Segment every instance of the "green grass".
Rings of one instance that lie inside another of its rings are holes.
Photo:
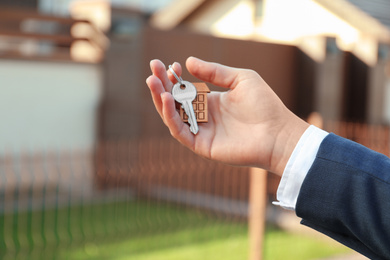
[[[39,211],[11,214],[0,216],[0,259],[83,259],[98,260],[103,259],[122,260],[135,259],[140,260],[209,259],[217,260],[242,259],[248,259],[248,228],[246,222],[235,219],[218,217],[212,214],[185,208],[175,205],[165,204],[148,201],[132,201],[80,206],[49,210],[43,209]],[[348,251],[345,247],[330,245],[314,239],[286,233],[280,230],[269,228],[266,233],[265,244],[265,259],[314,259]]]

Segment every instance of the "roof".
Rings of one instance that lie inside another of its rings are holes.
[[[390,16],[388,15],[390,12],[390,0],[339,0],[338,1],[332,0],[314,0],[338,16],[364,33],[370,34],[383,41],[388,42],[390,41],[390,27],[383,22],[390,22]],[[382,6],[379,2],[387,3]],[[385,10],[378,10],[382,8]]]
[[[364,0],[346,0],[351,3],[366,13],[373,17],[379,21],[388,28],[390,29],[390,0],[368,0],[370,1]]]
[[[197,82],[199,83],[193,83],[193,84],[196,88],[198,92],[210,92],[210,90],[206,84],[202,82]]]
[[[385,42],[390,42],[390,0],[311,0],[318,3],[351,25],[364,34],[373,36],[380,41]],[[223,1],[215,0],[173,0],[171,4],[153,14],[151,18],[151,24],[156,27],[162,29],[171,29],[179,25],[203,7],[205,7],[207,3],[218,3],[212,7],[215,8]]]

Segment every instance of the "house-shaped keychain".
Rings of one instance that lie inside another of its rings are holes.
[[[210,90],[206,84],[202,82],[198,82],[200,83],[191,83],[196,87],[197,91],[197,96],[193,101],[192,103],[195,115],[197,119],[197,123],[204,123],[208,122],[208,112],[207,95],[210,91]],[[188,122],[188,117],[183,108],[180,105],[180,116],[184,122]]]

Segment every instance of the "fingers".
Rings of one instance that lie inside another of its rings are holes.
[[[234,88],[236,84],[236,80],[240,73],[241,69],[234,68],[226,66],[216,63],[207,62],[194,57],[189,57],[186,62],[187,69],[192,75],[198,78],[203,81],[211,83],[217,86],[228,88]]]
[[[163,117],[162,112],[162,103],[161,96],[165,91],[164,87],[161,81],[157,76],[153,75],[152,75],[147,78],[146,82],[151,92],[152,98],[157,111],[161,117]]]
[[[167,70],[164,64],[159,60],[152,60],[150,63],[150,67],[153,74],[154,75],[158,78],[159,78],[166,92],[171,92],[173,84],[173,82],[176,83],[177,81],[173,74],[172,73],[169,69]],[[174,62],[172,66],[173,71],[174,70],[178,77],[180,77],[182,73],[182,69],[179,63],[175,62]]]
[[[175,62],[174,62],[171,67],[174,71],[178,77],[181,77],[182,71],[181,65],[179,63]],[[167,74],[168,72],[168,77],[171,82],[176,83],[177,81],[176,77],[173,75],[172,71],[168,69]]]
[[[147,78],[146,82],[150,89],[153,101],[156,108],[161,117],[163,117],[162,112],[162,107],[161,94],[165,92],[171,92],[173,84],[172,82],[176,82],[177,81],[173,75],[169,70],[167,72],[165,65],[159,60],[152,60],[150,63],[150,67],[153,74]],[[182,69],[179,63],[175,62],[172,66],[176,74],[180,77],[181,73],[182,73]]]
[[[170,92],[172,88],[172,83],[169,79],[167,73],[165,65],[159,60],[152,60],[150,63],[150,67],[153,74],[155,76],[160,80],[162,85],[165,90],[166,91]]]
[[[165,123],[168,127],[170,131],[171,135],[184,145],[189,147],[193,149],[194,137],[190,131],[188,125],[183,122],[180,116],[177,112],[175,108],[174,99],[170,93],[163,93],[161,96],[163,110],[162,108],[162,115]]]
[[[149,63],[153,74],[147,78],[146,82],[151,92],[153,101],[157,110],[164,122],[168,127],[173,137],[174,137],[183,144],[191,148],[194,142],[194,137],[191,133],[188,125],[183,122],[175,107],[175,101],[170,93],[174,82],[177,81],[171,71],[167,71],[164,64],[158,60],[153,60]],[[176,62],[171,66],[179,78],[182,72],[182,69],[179,63]]]

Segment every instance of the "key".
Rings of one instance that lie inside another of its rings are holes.
[[[197,94],[197,90],[193,84],[187,81],[182,81],[175,84],[172,89],[172,95],[177,102],[181,103],[184,110],[188,117],[188,121],[190,125],[190,129],[192,133],[196,135],[197,134],[199,130],[196,118],[192,104],[192,101],[196,98]]]
[[[190,130],[193,134],[197,134],[199,130],[196,117],[193,109],[192,102],[197,96],[197,91],[195,86],[191,83],[187,81],[183,81],[183,79],[176,74],[171,65],[169,65],[169,69],[177,80],[178,82],[173,86],[172,90],[172,94],[174,98],[177,102],[181,103],[184,110],[188,117],[188,121],[190,125]]]

